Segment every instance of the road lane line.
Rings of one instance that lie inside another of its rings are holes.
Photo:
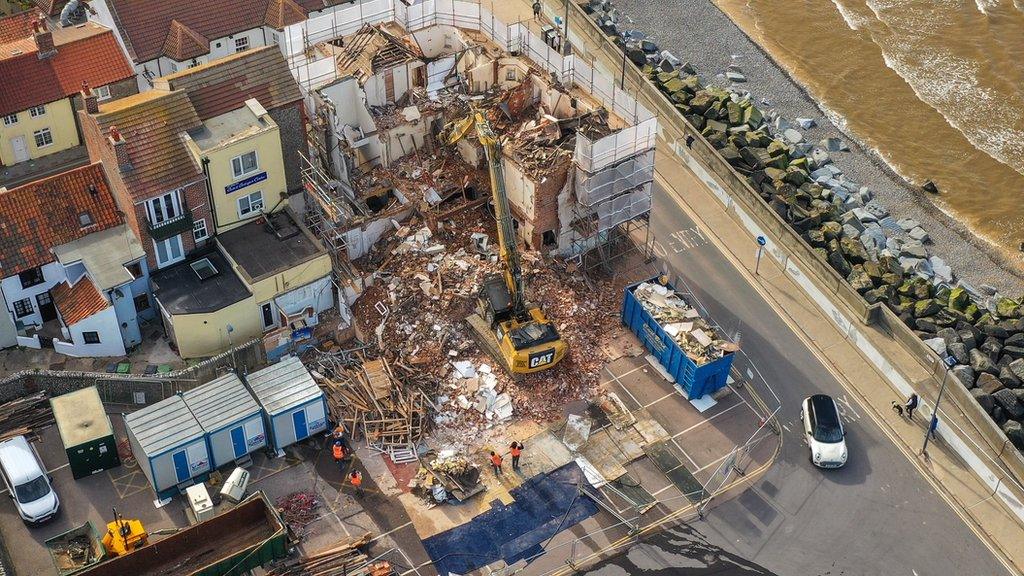
[[[672,436],[673,439],[678,437],[694,429],[707,424],[722,415],[737,407],[741,406],[743,402],[737,402],[718,413],[679,432]]]

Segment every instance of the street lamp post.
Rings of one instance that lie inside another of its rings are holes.
[[[951,363],[955,364],[955,358],[948,357],[943,359],[946,367],[932,414],[929,424],[925,431],[921,454],[927,455],[926,451],[930,438],[933,427],[937,425],[938,414],[940,403],[945,391],[950,372],[949,368]]]

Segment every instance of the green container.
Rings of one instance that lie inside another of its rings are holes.
[[[101,471],[117,467],[120,463],[114,431],[95,386],[93,386],[50,399],[56,423],[68,458],[70,469],[75,479],[86,477]]]
[[[101,535],[89,521],[81,526],[68,531],[45,541],[45,545],[57,570],[59,576],[70,576],[102,561],[106,554],[102,542]]]

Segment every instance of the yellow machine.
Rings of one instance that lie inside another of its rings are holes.
[[[504,274],[487,276],[478,296],[478,315],[471,315],[468,321],[475,331],[488,339],[491,354],[497,357],[513,375],[537,372],[554,366],[566,355],[567,347],[554,325],[539,307],[524,301],[524,285],[518,250],[503,176],[501,144],[484,115],[475,109],[470,116],[454,124],[447,139],[449,144],[454,144],[464,137],[475,127],[477,138],[484,149],[489,168],[500,249],[500,257],[505,267]]]
[[[148,535],[140,520],[134,519],[125,520],[114,508],[114,520],[107,524],[107,532],[103,535],[102,543],[107,553],[111,557],[121,556],[134,551],[147,543]]]

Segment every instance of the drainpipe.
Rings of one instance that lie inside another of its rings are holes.
[[[205,183],[211,214],[212,223],[214,228],[213,232],[208,231],[208,239],[216,234],[219,224],[217,220],[217,210],[214,200],[208,165],[209,165],[209,157],[203,157],[201,162],[203,171],[205,178]]]

